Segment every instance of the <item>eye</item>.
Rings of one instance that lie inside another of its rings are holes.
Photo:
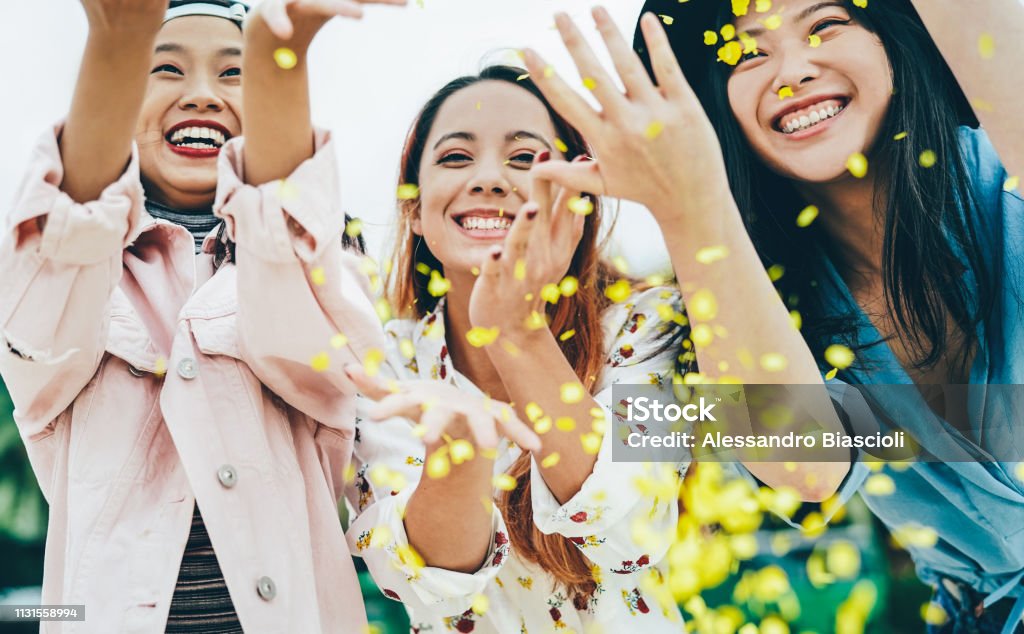
[[[531,151],[529,152],[524,151],[515,154],[509,158],[509,164],[510,164],[523,169],[527,169],[534,163],[535,153]]]
[[[168,72],[173,74],[182,75],[184,74],[180,69],[175,66],[171,64],[161,64],[153,69],[150,74],[155,74],[161,72]]]
[[[473,159],[468,155],[462,152],[453,151],[444,155],[437,160],[436,164],[449,164],[453,166],[460,166],[469,162]]]
[[[748,52],[743,53],[740,58],[739,63],[745,62],[751,60],[761,57],[765,57],[764,53],[759,50],[755,49],[755,50]]]
[[[811,34],[816,34],[826,30],[830,27],[849,24],[851,21],[850,19],[828,18],[814,25],[811,30]]]
[[[221,73],[220,77],[241,77],[241,67],[233,67],[228,69]]]

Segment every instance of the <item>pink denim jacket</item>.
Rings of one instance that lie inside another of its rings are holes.
[[[85,605],[85,623],[43,623],[43,632],[163,632],[196,500],[201,510],[241,624],[247,632],[364,632],[366,619],[352,560],[336,513],[354,437],[354,389],[341,368],[383,344],[383,335],[356,257],[340,249],[344,221],[338,200],[334,157],[327,133],[317,133],[317,154],[297,168],[284,185],[246,186],[242,180],[242,139],[232,140],[221,153],[216,209],[237,244],[235,265],[226,264],[212,275],[212,236],[197,257],[189,232],[145,213],[136,150],[124,174],[91,203],[77,204],[59,189],[63,173],[55,128],[41,140],[8,220],[0,251],[0,371],[15,404],[15,418],[40,485],[50,505],[42,603]],[[313,370],[311,359],[325,355],[329,366]]]

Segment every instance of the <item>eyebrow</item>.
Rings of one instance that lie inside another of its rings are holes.
[[[801,11],[793,20],[799,22],[804,20],[816,12],[825,8],[834,7],[845,8],[844,4],[839,0],[833,0],[825,2],[821,2],[810,6]],[[757,27],[746,30],[747,36],[756,37],[764,33],[765,29],[762,27]]]
[[[165,43],[157,46],[154,52],[159,53],[169,52],[174,53],[185,53],[186,51],[185,47],[176,43]],[[236,47],[225,47],[216,52],[216,57],[242,56],[242,52],[240,48]]]
[[[535,133],[523,129],[518,131],[510,132],[505,135],[505,142],[510,143],[525,137],[537,140],[550,150],[551,146],[543,137]],[[468,132],[453,132],[444,135],[437,141],[433,147],[435,150],[444,142],[451,139],[460,139],[472,142],[476,140],[476,136]]]

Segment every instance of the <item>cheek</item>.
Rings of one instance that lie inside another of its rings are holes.
[[[757,109],[760,93],[756,89],[753,82],[746,78],[730,79],[727,85],[727,94],[731,112],[744,136],[751,144],[756,144],[756,137],[755,133],[759,126],[757,118]]]

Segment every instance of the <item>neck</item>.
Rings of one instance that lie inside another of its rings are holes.
[[[476,279],[471,273],[453,273],[448,278],[452,284],[446,296],[445,318],[446,340],[451,361],[456,370],[466,377],[483,392],[496,399],[506,401],[508,397],[504,384],[485,349],[471,346],[465,336],[472,327],[469,316],[469,306],[472,289]]]

